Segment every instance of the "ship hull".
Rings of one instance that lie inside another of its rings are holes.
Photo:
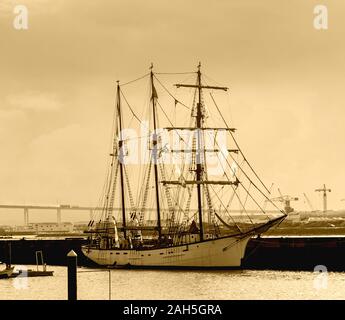
[[[163,267],[170,268],[174,267],[179,268],[239,268],[241,265],[241,261],[244,256],[246,247],[250,237],[249,235],[244,237],[229,237],[210,240],[165,248],[148,249],[142,250],[99,249],[89,248],[85,246],[82,247],[82,253],[91,260],[101,266],[128,267]]]

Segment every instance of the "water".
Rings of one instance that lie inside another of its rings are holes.
[[[345,299],[345,273],[339,272],[332,272],[319,274],[312,272],[257,270],[201,271],[190,271],[178,270],[174,271],[146,270],[111,270],[111,298],[120,300],[129,299],[156,299],[160,300],[203,299],[224,299],[228,300],[251,299]],[[23,300],[29,299],[40,300],[54,300],[67,299],[67,267],[50,266],[47,270],[54,270],[54,277],[0,279],[0,299]],[[99,269],[78,268],[78,300],[105,300],[109,299],[109,270],[103,271]],[[33,265],[28,268],[35,268]]]

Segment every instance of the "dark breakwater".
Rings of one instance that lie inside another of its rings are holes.
[[[11,256],[11,264],[36,264],[36,251],[42,251],[43,253],[44,262],[50,265],[56,265],[65,266],[67,262],[67,255],[70,250],[74,250],[78,256],[78,265],[83,266],[94,266],[94,264],[81,253],[81,246],[87,243],[87,240],[83,238],[71,238],[49,239],[27,239],[23,238],[18,240],[6,239],[0,239],[0,261],[4,262],[9,260],[9,256]]]
[[[329,271],[345,271],[345,237],[331,237],[270,237],[254,238],[249,241],[242,264],[243,268],[248,269],[302,270],[313,270],[316,265],[325,265]],[[40,239],[22,239],[0,239],[0,261],[4,262],[9,260],[9,249],[11,252],[11,260],[12,264],[36,264],[35,255],[35,251],[42,251],[44,256],[44,261],[49,265],[55,265],[66,266],[66,256],[69,251],[73,250],[78,254],[78,266],[96,266],[92,262],[83,255],[80,247],[88,242],[83,238]]]
[[[320,265],[326,266],[327,270],[332,271],[345,271],[345,237],[333,237],[325,236],[323,237],[283,237],[255,238],[250,240],[247,247],[245,256],[242,263],[243,268],[252,269],[297,270],[314,270],[315,266]]]

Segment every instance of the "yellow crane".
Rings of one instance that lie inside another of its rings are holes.
[[[311,210],[311,211],[315,211],[313,206],[311,202],[307,196],[306,193],[303,193],[304,196]]]
[[[274,201],[278,201],[284,203],[284,210],[286,214],[293,212],[294,210],[291,206],[291,201],[298,201],[299,199],[298,197],[294,197],[287,195],[282,195],[282,194],[279,188],[278,187],[278,191],[280,195],[279,197],[272,198],[269,200]]]
[[[331,192],[331,189],[327,189],[324,183],[322,190],[320,187],[320,189],[316,189],[315,192],[323,192],[323,212],[326,212],[327,210],[327,192]]]

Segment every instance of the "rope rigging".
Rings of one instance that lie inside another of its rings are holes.
[[[137,119],[140,124],[142,124],[142,121],[140,119],[136,114],[130,105],[125,96],[122,90],[120,90],[121,95],[124,99],[133,116],[134,117]]]
[[[146,74],[140,77],[125,83],[120,85],[120,87],[122,87],[133,83],[145,78],[151,74],[149,73]]]
[[[167,73],[159,72],[155,72],[155,74],[168,75],[174,75],[189,74],[196,74],[195,70],[194,72],[181,72]]]
[[[232,132],[230,131],[229,131],[231,136],[234,141],[237,148],[252,171],[256,177],[260,182],[264,188],[265,188],[268,193],[270,193],[269,190],[259,177],[250,164],[243,153],[236,140]],[[210,95],[217,109],[217,110],[221,117],[224,123],[228,129],[230,129],[229,128],[225,120],[218,107],[212,94],[211,92]]]
[[[174,96],[171,93],[161,82],[154,74],[154,77],[158,82],[164,89],[174,100],[175,106],[178,104],[180,104],[189,110],[190,110],[190,107],[189,107],[185,104],[180,101]]]

